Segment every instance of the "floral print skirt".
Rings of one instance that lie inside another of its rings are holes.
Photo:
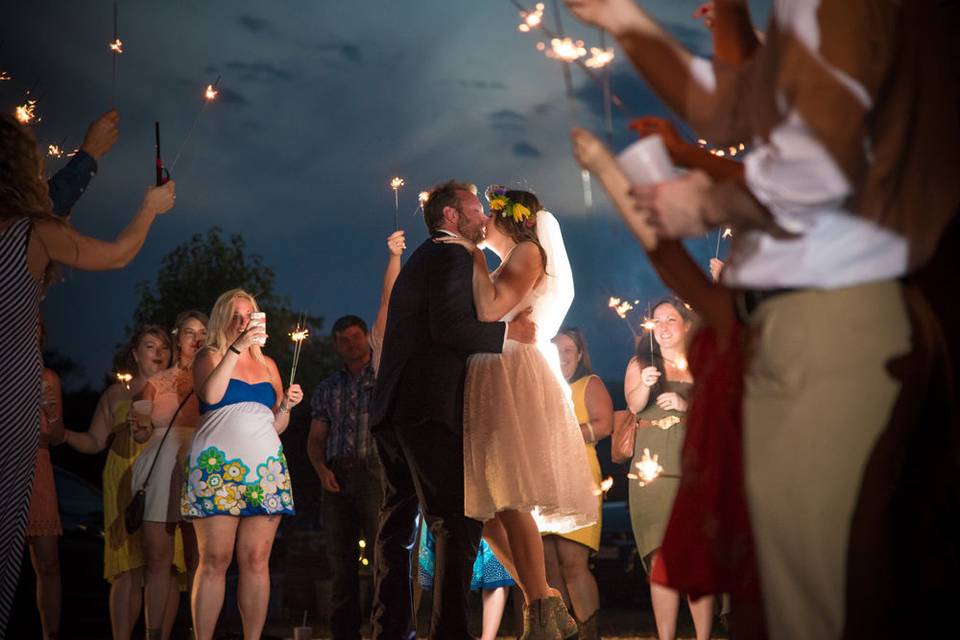
[[[199,518],[216,515],[246,516],[265,515],[290,515],[295,514],[291,483],[282,446],[273,424],[274,417],[271,410],[258,402],[242,402],[224,406],[203,415],[187,458],[181,504],[181,514],[187,518]]]

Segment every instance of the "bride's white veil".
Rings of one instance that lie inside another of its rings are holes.
[[[554,215],[548,211],[542,210],[537,213],[536,227],[539,241],[546,255],[545,289],[539,300],[540,307],[537,320],[538,325],[537,330],[539,342],[549,342],[558,332],[574,299],[574,285],[572,271],[559,224]]]

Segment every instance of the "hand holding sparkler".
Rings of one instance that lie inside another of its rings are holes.
[[[110,150],[117,140],[119,135],[118,127],[119,115],[116,110],[110,110],[91,123],[87,130],[80,148],[96,160],[98,160]]]
[[[717,258],[711,258],[709,264],[709,270],[713,281],[718,282],[723,268],[725,263]]]
[[[657,383],[662,374],[655,366],[646,366],[640,373],[641,381],[646,387],[651,388]]]
[[[616,36],[625,28],[636,23],[638,19],[643,20],[649,20],[646,15],[633,0],[565,0],[566,6],[573,15],[583,22],[605,30]]]

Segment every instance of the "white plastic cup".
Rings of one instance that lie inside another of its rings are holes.
[[[136,400],[132,404],[132,408],[138,424],[147,427],[151,425],[151,417],[153,406],[153,400]]]
[[[645,137],[626,148],[617,158],[617,162],[629,180],[631,184],[640,186],[654,184],[674,178],[674,169],[661,135],[654,134]]]
[[[255,324],[263,327],[266,332],[266,314],[263,312],[254,312],[250,314],[250,319],[249,324],[251,325]],[[265,345],[267,339],[266,335],[255,339],[254,342],[262,347]]]
[[[293,633],[293,640],[312,640],[312,627],[308,626],[299,626],[294,628]]]

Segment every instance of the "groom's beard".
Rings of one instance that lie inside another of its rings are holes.
[[[459,235],[463,237],[478,246],[485,238],[483,227],[479,225],[472,225],[462,219],[458,222],[458,226],[457,228]]]

